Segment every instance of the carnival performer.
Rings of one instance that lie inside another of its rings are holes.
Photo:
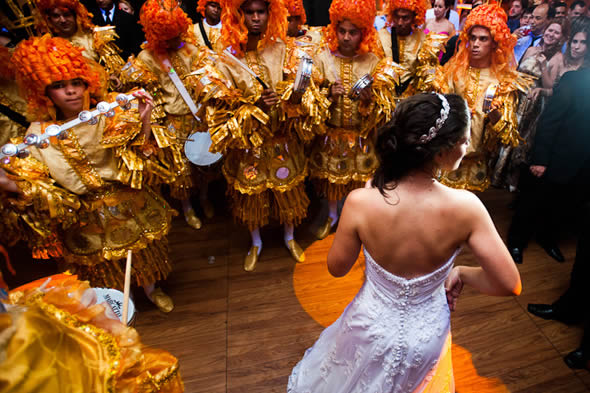
[[[330,24],[327,28],[325,36],[328,48],[318,54],[315,60],[318,69],[327,86],[325,92],[331,101],[330,116],[326,123],[327,131],[325,135],[318,136],[313,144],[310,162],[310,176],[313,180],[318,193],[329,200],[329,215],[316,234],[319,239],[326,238],[338,220],[337,203],[351,191],[364,185],[372,176],[378,165],[374,150],[374,132],[376,127],[388,119],[394,109],[394,81],[403,70],[397,67],[397,74],[384,72],[386,67],[392,70],[395,66],[389,61],[380,62],[380,58],[376,55],[380,50],[377,33],[373,26],[375,15],[375,2],[371,0],[333,0],[330,9]],[[363,79],[367,81],[370,76],[374,81],[372,85],[368,84],[355,91]]]
[[[152,121],[158,124],[166,125],[169,131],[167,137],[179,149],[176,158],[177,179],[171,186],[171,196],[181,202],[186,222],[194,229],[200,229],[202,224],[193,207],[190,200],[196,181],[191,164],[181,150],[187,137],[194,132],[204,127],[197,113],[197,105],[187,92],[182,79],[191,72],[193,64],[197,59],[202,50],[192,43],[191,21],[176,0],[149,0],[141,7],[140,20],[146,35],[147,42],[138,56],[126,64],[122,72],[121,80],[127,85],[133,85],[146,88],[155,98],[155,109],[152,115]],[[214,214],[213,207],[207,198],[207,183],[203,181],[199,183],[201,203],[205,214],[210,219]]]
[[[464,97],[472,113],[471,132],[471,143],[459,169],[443,175],[442,182],[450,187],[481,191],[489,187],[491,175],[494,169],[499,150],[502,145],[515,146],[519,144],[518,123],[516,113],[519,91],[525,92],[532,83],[532,79],[516,71],[516,64],[513,51],[515,40],[506,24],[507,17],[505,11],[496,4],[477,6],[469,15],[460,37],[461,43],[457,54],[444,66],[437,71],[435,87],[438,91],[445,93],[455,93]]]
[[[401,77],[401,82],[396,90],[398,96],[408,97],[417,93],[430,91],[435,71],[439,63],[438,57],[447,36],[431,33],[427,35],[420,28],[425,22],[425,14],[428,7],[428,0],[390,0],[387,4],[387,15],[388,21],[387,26],[379,31],[379,37],[385,56],[392,58],[394,62],[399,64],[407,70]]]
[[[14,192],[10,198],[4,197],[3,202],[19,213],[12,223],[2,222],[3,227],[11,224],[14,231],[22,231],[35,259],[55,257],[68,270],[89,281],[95,287],[124,288],[124,259],[130,250],[133,256],[132,282],[143,288],[147,296],[161,310],[169,313],[173,308],[172,301],[155,283],[166,278],[172,269],[168,256],[167,235],[174,212],[160,195],[146,184],[166,181],[172,175],[161,160],[161,147],[150,141],[151,134],[163,133],[149,123],[154,101],[146,92],[139,91],[132,94],[139,102],[126,112],[118,108],[113,113],[79,125],[47,144],[30,144],[28,158],[11,157],[1,173],[3,189]],[[104,79],[82,54],[82,50],[62,38],[46,36],[30,38],[18,46],[12,58],[20,88],[26,95],[29,117],[34,121],[27,131],[27,138],[41,135],[54,123],[63,124],[99,100],[114,102],[114,95],[104,96]]]
[[[318,44],[322,41],[322,36],[321,29],[307,26],[306,24],[307,20],[306,14],[302,0],[284,0],[286,6],[288,11],[288,17],[287,36],[308,42],[312,42]]]
[[[168,352],[144,346],[136,330],[123,324],[107,303],[98,303],[96,294],[86,281],[79,281],[76,276],[61,274],[38,280],[10,291],[5,301],[6,311],[0,302],[0,333],[2,340],[0,367],[0,384],[4,393],[45,393],[68,392],[119,393],[131,392],[144,393],[152,392],[167,393],[179,393],[184,391],[178,360]]]
[[[225,154],[223,172],[228,184],[234,218],[251,230],[252,246],[244,261],[244,269],[249,272],[255,269],[262,247],[260,228],[268,224],[271,215],[277,217],[284,226],[284,243],[297,263],[305,260],[304,252],[294,238],[294,228],[306,217],[309,200],[303,187],[308,168],[302,141],[311,140],[322,127],[328,112],[329,103],[310,80],[311,85],[304,94],[292,92],[295,73],[284,66],[290,64],[289,53],[293,53],[285,43],[287,27],[287,10],[282,0],[222,0],[222,45],[235,56],[221,55],[216,65],[223,79],[212,85],[217,91],[226,92],[207,104],[207,121],[212,140],[211,150]],[[213,79],[210,71],[206,79]]]
[[[121,51],[116,45],[114,41],[116,37],[114,26],[96,27],[91,21],[92,16],[80,1],[76,0],[35,0],[36,5],[39,12],[37,26],[37,31],[41,33],[49,33],[55,36],[67,39],[74,45],[83,48],[85,57],[99,63],[104,66],[110,79],[109,87],[116,90],[121,87],[118,77],[125,62],[120,55]]]
[[[193,27],[194,32],[198,45],[202,46],[206,46],[211,50],[215,50],[217,42],[221,35],[221,11],[222,13],[221,5],[219,0],[199,0],[198,3],[197,11],[200,17]]]
[[[15,71],[10,61],[11,54],[11,49],[0,45],[0,146],[8,142],[12,138],[19,136],[24,136],[26,129],[29,124],[24,115],[26,114],[26,103],[19,92],[15,77]]]

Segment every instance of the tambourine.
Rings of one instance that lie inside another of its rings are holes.
[[[485,92],[483,101],[482,108],[483,113],[488,114],[492,109],[492,103],[494,98],[496,94],[497,88],[498,86],[494,84],[490,84],[487,88]]]
[[[223,154],[217,153],[211,153],[209,150],[212,144],[212,141],[209,132],[195,132],[188,137],[184,145],[185,155],[189,161],[198,166],[209,166],[221,160]]]
[[[313,65],[312,59],[306,56],[303,56],[300,61],[295,80],[294,85],[294,92],[299,93],[304,93],[309,86],[311,80]]]
[[[360,78],[352,87],[349,93],[349,98],[353,100],[357,100],[360,96],[362,90],[368,87],[372,84],[374,79],[373,78],[370,74],[366,74]]]
[[[124,320],[123,313],[123,308],[124,294],[119,290],[107,288],[93,288],[97,298],[96,304],[106,303],[122,323],[126,323],[128,327],[135,325],[136,311],[135,306],[132,300],[129,298],[127,321]]]

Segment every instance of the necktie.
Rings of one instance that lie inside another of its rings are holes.
[[[111,25],[112,23],[112,21],[110,17],[110,12],[106,12],[105,15],[105,21],[107,25]]]

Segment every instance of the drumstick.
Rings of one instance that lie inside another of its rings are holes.
[[[228,47],[228,49],[224,50],[223,53],[225,55],[237,65],[254,77],[261,85],[265,90],[269,88],[268,87],[264,81],[259,77],[245,64],[236,57],[230,52]]]
[[[130,286],[132,255],[132,250],[128,250],[127,255],[125,273],[124,289],[123,310],[123,318],[125,325],[127,325],[128,317],[128,310],[130,290]]]

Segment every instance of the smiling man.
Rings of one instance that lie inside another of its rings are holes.
[[[515,39],[511,34],[506,24],[507,16],[503,9],[496,5],[484,5],[478,7],[469,14],[460,38],[461,42],[458,53],[442,68],[437,71],[435,87],[439,92],[459,94],[465,98],[472,113],[471,132],[471,143],[459,169],[443,176],[442,182],[451,187],[483,191],[490,185],[491,170],[487,165],[497,157],[500,145],[517,145],[519,141],[516,116],[518,90],[526,88],[529,82],[520,78],[517,72],[513,54]],[[496,86],[495,92],[487,89],[491,86]]]
[[[114,29],[97,29],[91,20],[92,15],[87,10],[78,0],[37,0],[37,7],[40,12],[41,19],[36,31],[47,32],[47,27],[52,35],[66,39],[75,46],[82,48],[84,57],[99,63],[104,66],[112,81],[109,87],[115,88],[120,87],[117,79],[124,62],[120,55],[120,50],[115,43]]]
[[[535,7],[530,24],[531,29],[528,35],[525,36],[518,39],[516,46],[515,44],[514,52],[517,63],[519,63],[522,57],[528,48],[532,46],[538,46],[541,42],[544,30],[547,26],[551,19],[555,17],[555,9],[550,7],[548,4],[544,3]]]

